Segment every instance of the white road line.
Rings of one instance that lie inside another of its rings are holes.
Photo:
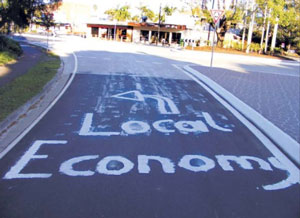
[[[195,76],[202,81],[203,81],[212,88],[221,96],[228,101],[232,105],[242,114],[248,119],[261,129],[264,133],[279,145],[281,149],[287,153],[290,157],[300,165],[300,147],[299,143],[292,138],[264,117],[259,113],[249,106],[236,97],[225,89],[220,86],[216,83],[205,76],[201,74],[197,71],[187,66],[184,68]]]
[[[197,71],[187,66],[184,67],[185,71],[176,65],[172,65],[176,68],[180,70],[195,81],[204,88],[226,107],[230,111],[235,114],[237,114],[236,116],[263,142],[268,142],[263,144],[268,148],[268,150],[276,156],[278,152],[286,158],[278,148],[251,123],[252,122],[260,128],[269,137],[273,140],[288,154],[292,157],[292,159],[298,163],[300,163],[299,144],[293,139],[249,106],[243,102],[226,90],[213,81],[201,74]],[[225,101],[217,95],[219,95],[227,100]],[[207,85],[202,82],[200,81],[204,81]],[[231,105],[227,104],[228,101]],[[247,121],[248,118],[251,122]],[[246,117],[247,119],[243,118]]]
[[[14,140],[0,153],[0,159],[2,159],[18,142],[35,126],[50,110],[57,102],[66,91],[71,84],[76,74],[78,65],[78,62],[76,54],[73,51],[72,54],[74,58],[75,63],[73,71],[71,77],[63,89],[60,93],[51,103],[46,109],[46,110],[42,112],[36,120],[28,127]]]
[[[297,166],[278,149],[276,145],[274,145],[270,139],[265,136],[260,130],[245,118],[246,116],[248,118],[254,115],[252,114],[245,116],[245,112],[249,112],[249,108],[254,110],[234,96],[229,92],[221,87],[213,81],[201,74],[197,71],[187,66],[184,67],[185,71],[176,65],[172,65],[195,81],[207,91],[218,101],[226,108],[238,119],[259,139],[262,143],[287,169],[289,173],[287,180],[285,180],[287,183],[292,181],[300,184],[299,177],[300,179],[300,171]],[[293,154],[289,154],[298,164],[300,163],[299,158],[299,147],[292,151],[296,152]],[[280,130],[282,132],[276,132],[276,134],[279,134],[279,137],[284,137],[281,135],[286,134]],[[239,112],[242,108],[243,113]],[[262,118],[266,120],[264,117],[259,114]],[[279,186],[284,184],[275,184]],[[259,125],[260,129],[263,126]],[[299,146],[298,142],[295,143]],[[275,127],[273,124],[268,121],[271,124]],[[278,142],[275,140],[276,144]],[[204,81],[205,83],[201,82]],[[219,97],[222,96],[223,98]]]

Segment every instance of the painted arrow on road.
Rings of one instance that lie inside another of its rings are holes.
[[[153,95],[143,94],[139,91],[138,90],[134,90],[126,92],[125,92],[114,95],[111,97],[128,100],[141,102],[145,102],[146,98],[151,99],[157,101],[157,105],[158,111],[162,114],[180,114],[180,112],[174,102],[169,98],[157,95]]]

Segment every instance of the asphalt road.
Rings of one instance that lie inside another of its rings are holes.
[[[78,61],[78,69],[74,80],[62,97],[40,122],[5,156],[0,161],[0,217],[69,217],[146,218],[220,217],[295,218],[300,215],[299,200],[300,189],[299,180],[299,169],[290,161],[259,131],[218,96],[179,68],[187,63],[146,53],[138,47],[130,47],[119,44],[102,44],[98,46],[87,44],[74,48]]]

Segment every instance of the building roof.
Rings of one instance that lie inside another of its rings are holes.
[[[128,22],[129,27],[130,26],[137,27],[154,27],[158,28],[160,25],[160,28],[172,29],[175,30],[186,30],[186,26],[184,25],[168,24],[163,23],[159,25],[158,23],[152,23],[146,22],[140,23],[132,22]]]

